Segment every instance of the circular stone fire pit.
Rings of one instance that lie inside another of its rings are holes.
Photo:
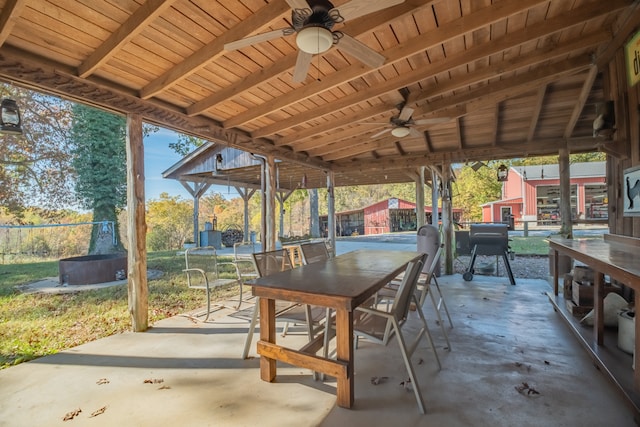
[[[127,270],[127,254],[118,253],[116,254],[92,255],[66,258],[59,260],[59,278],[60,284],[75,285],[82,285],[109,282],[125,278]]]

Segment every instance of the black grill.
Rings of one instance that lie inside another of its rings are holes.
[[[464,281],[469,281],[473,279],[474,267],[477,255],[491,255],[502,256],[508,273],[511,284],[515,286],[515,281],[512,272],[509,261],[510,250],[509,246],[508,229],[508,224],[470,224],[469,243],[472,250],[470,263],[468,269],[463,275]]]

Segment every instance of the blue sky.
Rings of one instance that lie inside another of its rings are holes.
[[[166,179],[162,178],[162,173],[180,160],[182,157],[169,148],[169,143],[178,140],[178,134],[172,131],[162,128],[144,139],[145,182],[145,197],[147,201],[153,199],[159,199],[160,193],[165,192],[172,196],[178,196],[191,201],[192,197],[187,191],[177,180]],[[222,194],[227,200],[239,196],[233,187],[221,186],[212,186],[204,196],[217,192]]]

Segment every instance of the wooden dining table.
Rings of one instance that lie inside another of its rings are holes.
[[[276,377],[276,362],[280,361],[293,365],[336,377],[337,381],[337,404],[342,407],[351,408],[354,402],[354,354],[353,313],[356,308],[374,295],[377,291],[403,271],[409,263],[418,259],[423,255],[419,252],[403,251],[373,250],[365,249],[347,253],[328,260],[314,263],[249,281],[254,295],[260,298],[260,339],[257,344],[257,351],[260,356],[260,371],[261,379],[268,382],[274,381]],[[325,358],[316,354],[323,347],[324,333],[320,333],[310,342],[300,349],[291,349],[276,344],[275,300],[282,300],[331,308],[335,311],[336,359]]]

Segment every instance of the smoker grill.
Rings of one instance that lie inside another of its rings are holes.
[[[474,267],[477,255],[491,255],[502,256],[506,267],[511,284],[515,286],[515,282],[509,261],[509,255],[510,251],[508,235],[508,224],[470,224],[469,243],[472,248],[471,259],[468,269],[463,275],[464,281],[470,281],[473,279]]]

